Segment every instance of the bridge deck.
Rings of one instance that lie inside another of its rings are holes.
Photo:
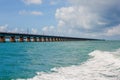
[[[37,42],[36,38],[37,40],[39,38],[38,42],[39,41],[42,41],[40,39],[44,38],[43,39],[45,40],[42,40],[46,42],[46,40],[50,41],[51,38],[51,41],[76,41],[87,40],[99,40],[101,39],[97,39],[83,38],[70,37],[62,36],[58,36],[46,35],[32,34],[22,33],[18,33],[4,32],[0,32],[0,42],[5,42],[6,37],[7,38],[10,38],[11,42],[13,41],[14,43],[16,38],[17,40],[19,38],[22,43],[26,37],[26,39],[30,38],[30,39],[33,38],[33,41]],[[30,40],[27,41],[29,42]],[[56,40],[54,40],[54,39],[55,39]]]

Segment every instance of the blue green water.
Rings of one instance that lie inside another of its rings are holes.
[[[80,65],[80,64],[85,62],[91,58],[89,55],[89,53],[94,51],[95,50],[108,51],[110,52],[115,51],[115,50],[120,48],[120,41],[78,41],[74,42],[70,41],[72,42],[28,42],[18,43],[20,42],[14,43],[8,43],[10,42],[4,43],[0,43],[0,80],[4,80],[19,79],[27,79],[35,77],[37,74],[35,73],[39,72],[52,73],[51,69],[56,67],[58,68],[63,67],[67,67],[73,65]],[[41,80],[43,79],[38,79]],[[45,79],[48,80],[50,79]]]

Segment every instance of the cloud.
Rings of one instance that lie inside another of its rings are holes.
[[[50,5],[56,5],[57,4],[56,1],[51,0],[50,3]]]
[[[38,32],[38,30],[34,28],[32,28],[31,31],[32,34],[37,34]]]
[[[32,15],[43,15],[43,13],[39,11],[33,11],[29,13]]]
[[[54,26],[46,26],[42,28],[42,32],[45,34],[50,35],[54,35],[56,32],[56,30]],[[57,35],[57,34],[56,33],[56,35]]]
[[[77,7],[79,6],[72,6],[70,7],[64,7],[56,10],[56,14],[55,15],[56,17],[59,21],[58,25],[63,26],[68,26],[72,28],[75,27],[85,29],[90,29],[95,26],[92,25],[97,24],[98,20],[99,20],[99,16],[96,14],[90,12],[88,8],[81,6]]]
[[[107,30],[106,35],[110,36],[119,35],[120,35],[120,24]]]
[[[0,26],[0,32],[6,32],[8,27],[7,23],[6,25],[4,25]]]
[[[19,32],[20,34],[21,30],[17,28],[14,28],[11,32],[19,33],[17,32]]]
[[[28,5],[34,4],[37,5],[42,4],[42,0],[23,0],[24,3]]]
[[[50,5],[56,5],[60,4],[63,0],[50,0]]]
[[[6,32],[19,33],[27,33],[31,34],[29,33],[34,34],[39,34],[38,31],[38,29],[36,28],[32,28],[29,30],[30,32],[27,31],[27,29],[21,28],[15,27],[17,28],[11,28],[11,29],[7,27],[9,27],[8,24],[4,24],[6,25],[1,25],[0,28],[0,32]],[[52,27],[51,26],[51,28],[52,28]]]
[[[49,29],[49,27],[44,27],[43,26],[42,31],[48,31]]]
[[[20,13],[18,14],[23,15],[31,15],[40,16],[44,14],[40,11],[29,11],[23,10],[18,12]]]
[[[27,33],[27,31],[26,30],[22,28],[16,28],[18,27],[14,28],[11,30],[9,30],[9,32],[18,33]]]
[[[21,32],[21,29],[15,28],[11,30],[7,27],[9,27],[8,24],[7,24],[0,26],[0,32]]]
[[[48,31],[49,30],[50,31],[54,29],[54,26],[46,26],[42,28],[42,31]]]
[[[58,22],[58,24],[57,28],[54,28],[58,31],[60,31],[65,34],[72,36],[72,35],[75,36],[82,37],[80,36],[89,37],[98,37],[105,36],[107,35],[102,33],[105,33],[105,30],[109,32],[106,33],[110,33],[112,35],[119,35],[120,28],[116,27],[118,28],[114,27],[120,24],[120,4],[119,6],[120,1],[118,0],[108,0],[110,1],[103,0],[97,1],[99,0],[69,0],[67,1],[71,4],[70,6],[58,8],[56,11],[55,16]],[[117,33],[115,33],[116,31],[116,29],[118,29]],[[107,36],[109,36],[108,34]]]
[[[9,30],[9,32],[18,33],[23,33],[34,34],[38,34],[38,29],[37,28],[33,28],[29,29],[29,32],[27,29],[21,28],[16,27],[16,28],[11,29],[13,30]]]

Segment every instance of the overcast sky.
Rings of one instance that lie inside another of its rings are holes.
[[[17,32],[27,33],[28,29],[29,31],[29,33],[40,34],[53,35],[70,36],[77,37],[94,38],[107,39],[111,39],[120,40],[120,0],[0,0],[0,31]]]

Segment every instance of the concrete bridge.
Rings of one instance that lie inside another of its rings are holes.
[[[97,39],[82,38],[78,38],[72,37],[56,36],[44,35],[33,34],[19,33],[4,32],[0,32],[0,42],[6,42],[7,38],[9,40],[7,41],[14,42],[49,42],[64,41],[82,41],[91,40],[89,41],[93,40],[91,41],[96,40],[99,40]]]

